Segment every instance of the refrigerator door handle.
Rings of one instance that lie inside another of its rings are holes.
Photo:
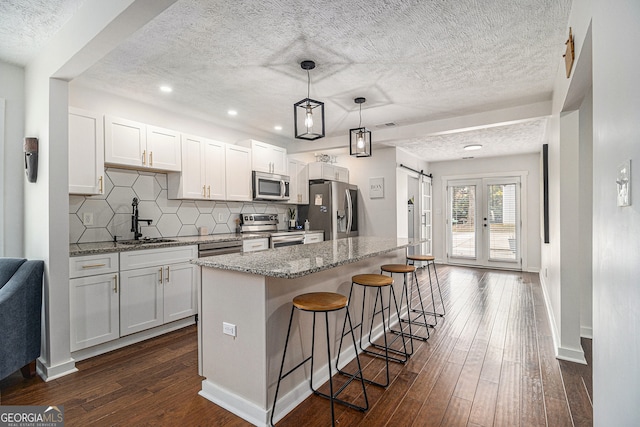
[[[350,193],[348,188],[346,189],[345,189],[347,205],[348,214],[347,215],[347,233],[351,233],[352,221],[353,212],[352,207],[352,202]]]
[[[285,181],[283,180],[281,180],[280,183],[280,197],[283,198],[284,198],[286,191]]]

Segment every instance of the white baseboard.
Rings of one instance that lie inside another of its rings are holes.
[[[46,382],[59,378],[78,371],[78,370],[75,366],[75,360],[71,358],[67,361],[63,363],[60,363],[54,366],[50,366],[45,363],[40,357],[36,361],[36,371],[39,376]]]
[[[593,331],[592,327],[582,326],[581,327],[581,337],[584,338],[593,339]]]
[[[193,315],[192,316],[150,329],[122,337],[118,339],[71,353],[72,357],[77,361],[83,360],[118,349],[140,342],[180,329],[190,325],[195,324],[195,319]]]
[[[544,299],[547,314],[551,329],[554,348],[556,358],[559,359],[582,364],[586,364],[586,360],[582,348],[572,348],[562,347],[560,344],[560,336],[558,332],[557,325],[547,289],[547,284],[543,275],[539,274],[540,281]]]
[[[202,389],[198,394],[208,400],[240,417],[256,426],[264,427],[269,425],[269,411],[254,404],[226,390],[221,388],[205,379],[202,382]]]

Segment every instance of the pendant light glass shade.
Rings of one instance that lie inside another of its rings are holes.
[[[308,93],[306,98],[294,104],[294,124],[295,138],[299,139],[314,140],[321,138],[325,136],[325,124],[324,103],[309,98],[310,86],[310,79],[309,70],[315,68],[315,63],[312,61],[304,61],[300,64],[302,69],[306,70],[308,75]]]
[[[360,108],[359,115],[360,113],[360,118],[359,127],[354,129],[350,129],[350,155],[357,157],[367,157],[372,155],[371,131],[361,126],[361,106],[367,99],[359,97],[354,100],[355,103],[359,104]]]

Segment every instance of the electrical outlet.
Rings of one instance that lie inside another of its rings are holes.
[[[236,331],[236,325],[225,322],[223,322],[223,332],[224,334],[229,335],[235,337],[237,336]]]
[[[218,221],[220,222],[224,221],[224,217],[223,213],[219,213],[218,216]]]
[[[82,219],[83,225],[88,226],[93,225],[94,223],[94,217],[92,212],[84,212],[82,215]]]

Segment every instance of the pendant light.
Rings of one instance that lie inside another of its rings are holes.
[[[354,102],[359,105],[359,123],[358,128],[350,129],[350,155],[357,157],[367,157],[372,155],[371,132],[361,125],[362,119],[362,113],[361,115],[362,105],[366,100],[366,99],[362,97],[354,98]]]
[[[308,83],[308,92],[306,98],[294,104],[294,120],[295,138],[299,139],[314,140],[321,138],[325,136],[325,126],[324,103],[309,98],[310,90],[310,75],[309,71],[315,68],[315,62],[310,60],[304,60],[300,65],[302,69],[307,71]]]

